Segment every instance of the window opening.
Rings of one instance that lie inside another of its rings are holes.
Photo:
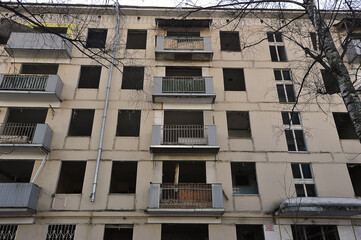
[[[311,165],[307,163],[292,163],[291,166],[294,179],[295,186],[296,192],[297,197],[316,197],[317,195],[315,186],[315,182],[313,176]]]
[[[250,126],[249,113],[247,112],[242,112],[228,111],[226,112],[227,116],[228,136],[230,138],[251,138],[251,130]]]
[[[133,236],[133,226],[131,225],[105,225],[104,234],[104,240],[119,240],[117,239],[126,240],[132,240]]]
[[[161,239],[162,240],[198,240],[202,239],[206,240],[209,239],[208,236],[208,225],[206,224],[162,224]]]
[[[88,34],[86,44],[86,48],[105,48],[106,39],[107,35],[107,29],[88,29]]]
[[[220,36],[221,50],[224,51],[239,51],[241,50],[240,45],[239,31],[233,31],[228,32],[222,31],[220,32]]]
[[[34,164],[34,160],[0,160],[0,183],[28,183],[30,182]]]
[[[299,114],[298,112],[282,112],[282,118],[285,130],[285,134],[288,148],[288,151],[307,151],[307,149],[305,141],[303,129],[300,121]]]
[[[223,72],[224,88],[225,91],[246,91],[245,80],[244,73],[243,69],[229,68],[223,68]]]
[[[78,88],[97,89],[98,89],[99,85],[100,78],[101,74],[101,66],[81,66],[79,79]]]
[[[129,29],[128,31],[127,38],[126,49],[146,49],[146,42],[147,34],[147,30],[133,30]]]
[[[206,171],[205,162],[203,161],[163,161],[163,178],[162,183],[172,183],[176,184],[181,183],[206,183]]]
[[[72,112],[69,129],[68,134],[68,136],[91,136],[94,116],[94,110],[92,109],[73,109]]]
[[[318,43],[317,36],[315,32],[310,32],[310,36],[313,48],[313,50],[318,51]]]
[[[125,66],[123,70],[122,87],[122,89],[128,89],[141,90],[143,89],[144,75],[144,67],[133,67]]]
[[[140,128],[141,111],[139,110],[119,110],[118,113],[118,120],[117,125],[116,136],[120,136],[135,137],[139,136]]]
[[[279,99],[279,102],[287,102],[285,103],[291,102],[295,102],[296,100],[295,94],[293,80],[292,82],[291,74],[290,70],[274,70],[274,74],[276,82],[277,91]]]
[[[59,65],[57,64],[22,64],[21,73],[22,74],[36,74],[55,75],[57,74]]]
[[[85,161],[62,161],[61,166],[60,174],[57,188],[56,193],[63,194],[78,194],[82,193],[83,184],[84,178],[85,173],[86,163]]]
[[[348,171],[350,176],[353,187],[355,194],[355,196],[360,197],[361,195],[361,164],[347,164]]]
[[[322,77],[326,92],[328,94],[340,93],[340,90],[338,84],[337,79],[333,77],[333,76],[330,72],[325,70],[326,69],[322,69],[321,72]]]
[[[264,238],[263,225],[247,225],[241,224],[243,225],[236,225],[236,228],[237,240],[264,240]]]
[[[338,226],[330,225],[292,225],[292,231],[293,239],[296,240],[315,240],[313,239],[322,240],[338,240],[340,239],[338,234],[337,227]]]
[[[121,162],[123,161],[113,161],[112,166],[111,180],[110,189],[110,193],[135,193],[136,189],[137,167],[137,162],[131,161]]]
[[[277,33],[269,32],[268,31],[267,35],[271,57],[272,61],[278,61],[283,62],[287,61],[287,58],[284,44],[283,39],[282,33],[276,32]]]
[[[232,180],[233,190],[233,194],[259,194],[256,173],[255,163],[249,162],[232,162],[231,165]]]
[[[349,117],[348,113],[333,113],[333,115],[334,119],[338,134],[340,139],[358,139],[355,128],[354,127],[350,117]]]

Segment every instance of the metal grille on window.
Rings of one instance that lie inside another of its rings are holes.
[[[293,82],[291,77],[291,73],[290,70],[274,70],[274,74],[276,82],[278,96],[279,98],[279,102],[287,102],[285,103],[291,102],[295,102],[296,100]]]
[[[74,237],[76,225],[49,225],[48,228],[47,237],[46,235],[46,240],[74,240]]]
[[[316,192],[315,183],[312,172],[311,165],[307,163],[292,163],[291,165],[292,169],[297,197],[315,197],[317,196]]]
[[[307,151],[306,143],[305,141],[303,129],[300,121],[299,114],[298,112],[282,112],[282,118],[284,126],[286,139],[288,148],[288,151],[300,152],[301,151]]]
[[[285,48],[283,40],[282,33],[278,32],[272,33],[274,32],[268,32],[267,34],[267,38],[269,43],[269,47],[272,61],[278,61],[283,62],[287,61],[287,57]]]
[[[0,240],[15,240],[16,233],[17,231],[18,225],[0,225]]]

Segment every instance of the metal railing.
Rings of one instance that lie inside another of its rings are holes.
[[[8,144],[6,143],[15,144],[27,144],[32,142],[36,128],[37,124],[35,123],[6,123],[4,124],[0,124],[0,144]]]
[[[203,125],[162,125],[161,129],[163,136],[163,140],[162,144],[173,145],[207,145],[208,143],[208,127]]]
[[[204,50],[204,39],[201,37],[164,37],[164,49],[173,50]]]
[[[162,92],[165,93],[206,93],[205,80],[205,78],[201,77],[164,77],[162,80]]]
[[[194,183],[190,183],[168,184],[164,183],[160,185],[160,198],[159,207],[164,208],[213,208],[212,201],[212,184]]]
[[[49,77],[48,75],[20,75],[17,74],[13,75],[4,75],[0,87],[1,90],[28,90],[45,91],[46,84]]]

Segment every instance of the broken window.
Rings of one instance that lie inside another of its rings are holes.
[[[230,138],[251,138],[251,131],[249,117],[249,112],[227,111],[227,116],[228,136]]]
[[[351,180],[355,194],[355,196],[360,197],[361,197],[361,164],[347,164],[348,170]]]
[[[220,36],[221,50],[224,51],[240,51],[240,43],[239,32],[237,31],[231,31],[227,32],[223,31],[220,31]]]
[[[340,240],[339,235],[337,230],[337,226],[331,225],[292,225],[292,231],[293,239],[296,240],[322,240]]]
[[[161,236],[161,240],[208,240],[208,225],[204,224],[162,224]]]
[[[300,121],[299,114],[298,112],[282,112],[282,118],[284,126],[286,139],[288,148],[288,151],[307,151],[306,143],[305,141],[303,129]]]
[[[123,70],[122,87],[120,88],[125,89],[130,89],[141,90],[143,89],[144,73],[144,67],[133,67],[125,66]]]
[[[139,136],[140,128],[141,111],[139,110],[119,110],[118,113],[118,120],[117,125],[116,136],[122,136],[135,137]]]
[[[204,161],[163,161],[163,177],[162,182],[165,183],[206,183],[206,169]]]
[[[9,224],[5,225],[0,225],[0,239],[3,240],[15,240],[18,227],[18,225],[12,225]]]
[[[283,40],[282,33],[278,32],[274,33],[272,32],[268,32],[267,34],[267,38],[269,43],[269,47],[272,61],[278,61],[283,62],[287,61],[287,58],[284,44]]]
[[[59,65],[57,64],[22,64],[21,73],[22,74],[44,74],[55,75],[57,74]]]
[[[104,233],[104,237],[103,240],[127,240],[132,240],[133,236],[133,226],[131,225],[105,225]]]
[[[32,173],[33,171],[34,161],[30,160],[0,160],[0,183],[26,183],[30,182]]]
[[[355,128],[354,127],[350,117],[349,117],[348,113],[333,113],[333,116],[337,130],[338,134],[340,139],[358,139]]]
[[[231,165],[232,178],[233,194],[259,194],[256,173],[255,163],[249,162],[232,162]]]
[[[85,172],[86,165],[86,161],[62,161],[61,164],[60,176],[59,177],[56,193],[63,194],[78,194],[82,193],[83,184]]]
[[[66,240],[74,240],[75,231],[76,225],[49,225],[48,228],[46,238],[46,240],[59,240],[57,239]]]
[[[225,91],[246,91],[244,73],[243,69],[231,68],[223,68],[223,72],[224,88]]]
[[[274,74],[276,82],[277,91],[279,99],[279,102],[287,102],[285,103],[291,102],[295,102],[296,100],[293,82],[291,77],[291,73],[290,70],[283,70],[279,69],[281,70],[274,70]]]
[[[315,182],[313,176],[312,170],[310,164],[306,163],[292,163],[291,166],[295,185],[296,193],[297,197],[316,197],[317,195],[315,186]]]
[[[244,225],[246,224],[238,225],[237,223],[236,228],[237,240],[264,240],[264,238],[263,225]]]
[[[131,161],[113,161],[112,167],[111,180],[110,189],[110,193],[135,193],[136,189],[137,167],[137,162]]]
[[[73,109],[72,112],[69,129],[68,132],[68,136],[91,136],[94,116],[94,110],[92,109]]]
[[[96,89],[99,87],[99,83],[101,74],[101,66],[81,66],[80,75],[79,79],[78,88],[85,88],[92,89]]]
[[[313,50],[317,51],[318,49],[318,45],[317,36],[315,32],[310,32],[310,36],[313,48]]]
[[[88,34],[86,44],[86,48],[105,48],[106,39],[107,35],[107,29],[88,29]]]
[[[129,29],[128,31],[127,38],[126,49],[146,49],[147,30],[133,30]]]
[[[329,94],[340,93],[340,91],[337,80],[330,72],[325,70],[326,69],[322,69],[321,72],[322,77],[324,84],[326,92],[327,93]]]

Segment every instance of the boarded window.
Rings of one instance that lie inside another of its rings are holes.
[[[129,29],[128,31],[127,38],[126,48],[129,49],[146,49],[147,30],[133,30]]]
[[[256,172],[255,163],[249,162],[232,162],[231,165],[232,178],[233,194],[258,194],[258,186],[256,176]]]
[[[55,74],[53,75],[57,74],[59,65],[57,64],[23,64],[21,70],[21,74]]]
[[[72,112],[70,124],[68,134],[68,136],[91,136],[94,116],[94,110],[92,109],[73,109]]]
[[[225,32],[221,31],[220,34],[221,51],[240,51],[240,43],[239,32],[237,31],[229,32]]]
[[[358,139],[355,128],[354,127],[352,123],[351,119],[348,114],[349,113],[333,113],[333,115],[334,119],[338,134],[340,139]]]
[[[223,68],[223,72],[224,88],[225,91],[246,91],[244,73],[243,69],[231,68]]]
[[[321,73],[325,88],[326,92],[329,94],[340,93],[340,90],[338,84],[337,79],[333,77],[331,73],[323,69],[322,71],[321,69]]]
[[[136,189],[137,167],[137,162],[131,162],[133,161],[125,162],[117,161],[113,161],[111,178],[110,193],[135,193]]]
[[[118,115],[118,121],[117,125],[116,136],[124,136],[135,137],[139,136],[140,128],[141,111],[139,110],[119,110]]]
[[[351,180],[355,194],[355,196],[360,197],[361,197],[361,164],[347,164],[348,169]]]
[[[144,75],[144,67],[129,67],[125,66],[123,70],[122,87],[122,89],[128,89],[141,90],[143,89]]]
[[[251,138],[251,131],[249,118],[249,114],[250,113],[246,112],[227,111],[227,116],[228,136],[230,138]]]
[[[105,48],[106,39],[107,35],[107,29],[88,29],[88,34],[86,44],[86,48]]]
[[[241,225],[236,225],[237,240],[264,240],[264,238],[263,225],[247,225],[243,224]]]
[[[101,74],[101,66],[81,66],[80,75],[79,79],[78,88],[85,88],[92,89],[96,89],[99,87],[99,83]]]
[[[56,193],[63,194],[78,194],[82,193],[83,184],[84,178],[85,173],[86,163],[85,161],[62,161],[60,174],[57,188]]]

